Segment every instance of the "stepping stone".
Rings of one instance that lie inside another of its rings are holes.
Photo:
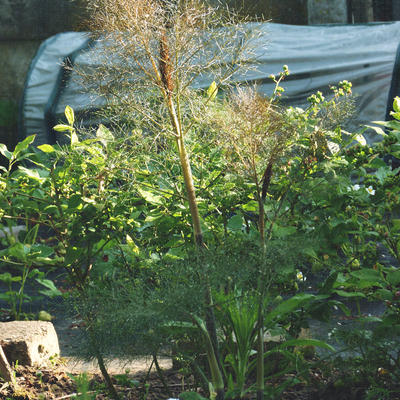
[[[60,354],[59,346],[56,332],[51,322],[37,321],[13,321],[0,323],[0,346],[3,348],[5,356],[10,364],[14,363],[18,361],[18,364],[31,366],[35,364],[44,364],[51,357]]]

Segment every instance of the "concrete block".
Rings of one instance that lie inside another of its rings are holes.
[[[37,321],[13,321],[0,323],[0,343],[7,359],[10,364],[14,363],[18,360],[19,365],[27,365],[31,366],[35,364],[44,364],[52,356],[60,354],[58,340],[56,332],[51,322]]]

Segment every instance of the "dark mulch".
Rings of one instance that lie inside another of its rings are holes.
[[[47,368],[41,368],[22,366],[16,366],[16,384],[14,388],[0,380],[0,399],[15,400],[60,400],[77,398],[78,390],[74,376],[63,373],[60,365]],[[130,400],[164,400],[170,398],[178,398],[179,392],[192,390],[192,380],[173,370],[168,370],[163,372],[168,389],[164,385],[156,373],[148,374],[144,373],[119,375],[112,376],[113,381],[121,399]],[[313,371],[308,385],[304,383],[299,383],[289,388],[278,398],[282,400],[295,400],[342,399],[363,399],[363,397],[349,397],[335,390],[333,385],[323,379],[320,371]],[[106,391],[102,378],[98,375],[89,375],[88,380],[88,394],[92,397],[80,397],[84,399],[106,400],[110,398]],[[269,388],[272,389],[280,385],[282,381],[269,382]],[[288,375],[284,379],[291,379],[296,377]],[[249,395],[249,400],[254,398],[254,394]]]

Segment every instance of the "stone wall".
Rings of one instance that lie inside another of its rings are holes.
[[[308,0],[308,24],[318,24],[341,23],[347,23],[347,0]]]

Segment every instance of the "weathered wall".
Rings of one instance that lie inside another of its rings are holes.
[[[73,27],[78,16],[77,7],[80,3],[70,0],[0,0],[0,40],[32,40],[36,39],[41,40],[54,34],[62,31],[69,30]]]
[[[40,44],[43,40],[57,33],[72,30],[81,22],[81,0],[0,0],[0,126],[0,142],[13,146],[16,140],[16,119],[18,103],[22,94],[25,79],[30,63]]]
[[[246,15],[254,16],[267,20],[271,20],[274,22],[290,24],[303,25],[307,24],[307,0],[222,0],[235,9],[241,11]]]
[[[308,24],[318,24],[341,23],[347,23],[347,0],[308,0]]]

